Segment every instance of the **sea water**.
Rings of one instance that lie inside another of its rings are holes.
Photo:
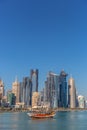
[[[70,112],[57,112],[56,116],[52,119],[53,118],[49,119],[33,119],[29,118],[29,117],[26,112],[22,112],[18,113],[20,112],[4,113],[0,113],[0,130],[87,130],[87,111],[74,111]]]

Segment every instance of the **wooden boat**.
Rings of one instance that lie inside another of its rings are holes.
[[[53,118],[56,114],[56,112],[44,113],[39,113],[41,112],[37,113],[27,113],[29,117],[34,118],[40,119],[43,118]]]

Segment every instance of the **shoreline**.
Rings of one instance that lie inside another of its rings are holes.
[[[87,111],[87,108],[72,108],[74,109],[68,108],[56,108],[58,109],[54,109],[54,111],[59,112],[66,112],[64,111],[68,112],[71,111],[69,112],[76,111]],[[27,108],[23,109],[25,108],[21,109],[17,109],[19,108],[14,109],[6,108],[0,108],[0,113],[7,112],[29,112],[31,110],[29,109],[25,109]]]

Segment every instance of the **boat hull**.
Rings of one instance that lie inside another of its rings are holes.
[[[47,114],[37,114],[27,113],[29,117],[34,118],[40,119],[45,118],[53,118],[56,114],[57,113]]]

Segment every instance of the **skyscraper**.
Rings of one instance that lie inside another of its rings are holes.
[[[0,104],[1,106],[2,99],[4,95],[4,84],[2,80],[0,78]]]
[[[16,77],[15,82],[13,82],[12,87],[12,92],[16,97],[16,103],[20,102],[19,101],[19,92],[20,90],[19,89],[20,85]]]
[[[50,101],[50,106],[53,107],[67,107],[67,80],[66,79],[67,75],[64,71],[63,69],[59,75],[51,72],[50,71],[47,77],[47,81],[45,81],[45,90],[46,94],[43,94],[46,96],[44,97],[49,103]]]
[[[50,107],[57,107],[58,105],[58,94],[57,96],[58,92],[58,80],[59,76],[57,74],[50,72],[49,72],[47,77],[47,81],[45,81],[45,90],[46,94],[45,95],[44,93],[45,97],[44,96],[45,100],[49,102],[50,103]]]
[[[4,95],[4,84],[2,80],[0,78],[0,97],[3,97]]]
[[[24,77],[23,79],[23,83],[21,85],[23,86],[21,86],[23,89],[23,93],[20,94],[24,94],[21,96],[23,96],[22,101],[22,103],[23,101],[26,106],[31,106],[32,102],[32,82],[30,78],[28,77]]]
[[[26,107],[33,105],[32,104],[32,93],[34,92],[38,92],[38,70],[37,69],[35,70],[32,69],[30,72],[30,77],[25,77],[23,78],[23,82],[20,83],[20,101],[24,103]]]
[[[30,73],[30,77],[32,82],[32,92],[38,92],[38,69],[34,70],[32,69]]]
[[[8,90],[7,93],[7,101],[11,107],[11,105],[15,105],[15,102],[16,98],[15,94],[12,93],[12,90]]]
[[[68,104],[70,108],[75,108],[76,106],[76,91],[74,79],[71,77],[68,82]]]
[[[32,95],[32,108],[37,107],[38,106],[39,96],[39,92],[33,92]]]
[[[23,100],[23,82],[20,82],[20,89],[19,98],[19,102],[21,102],[22,104]]]
[[[67,107],[67,83],[66,79],[67,75],[64,71],[63,69],[60,73],[59,77],[59,81],[58,94],[58,107]]]

